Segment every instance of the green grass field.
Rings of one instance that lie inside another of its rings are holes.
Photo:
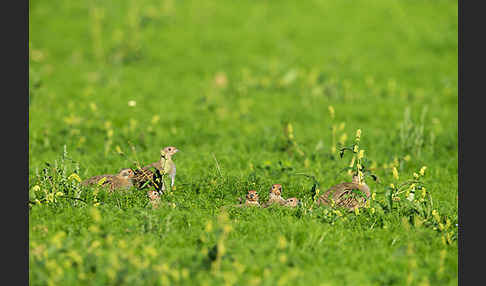
[[[51,1],[30,1],[29,31],[29,279],[31,285],[458,285],[457,213],[458,209],[458,1],[321,1],[177,1],[173,0],[89,1]],[[109,193],[104,188],[80,186],[75,174],[83,179],[157,161],[162,148],[171,145],[182,150],[173,157],[177,167],[176,188],[162,195],[163,206],[152,210],[145,190]],[[353,146],[358,128],[362,131],[359,148],[365,152],[362,164],[379,178],[365,177],[374,195],[367,205],[354,213],[314,204],[313,189],[323,193],[328,187],[352,179],[346,170],[355,155],[352,151],[339,155],[341,146]],[[230,208],[252,188],[258,191],[261,201],[266,201],[271,184],[283,184],[283,197],[297,196],[303,203],[297,208]],[[406,200],[411,188],[395,189],[415,175],[419,177],[413,201]]]

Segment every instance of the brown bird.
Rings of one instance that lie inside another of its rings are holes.
[[[160,204],[161,200],[160,197],[160,193],[155,190],[151,190],[147,192],[147,194],[150,200],[150,202],[153,208],[158,208]]]
[[[160,151],[160,160],[145,166],[140,169],[135,170],[135,183],[139,188],[143,186],[147,181],[151,181],[154,177],[154,173],[149,169],[153,167],[158,170],[162,176],[163,175],[168,174],[171,179],[171,187],[175,186],[174,185],[176,173],[176,168],[175,164],[172,159],[172,156],[179,151],[176,147],[168,146]],[[165,190],[165,184],[162,180],[162,190]]]
[[[285,204],[285,206],[292,207],[296,207],[300,202],[297,198],[293,197],[286,199]]]
[[[119,189],[127,189],[133,186],[133,182],[134,174],[133,170],[128,168],[124,168],[117,174],[109,174],[94,176],[85,180],[80,183],[85,186],[97,184],[104,179],[104,181],[100,184],[103,186],[108,186],[110,191],[113,191]]]
[[[364,205],[366,201],[370,196],[370,190],[368,186],[362,181],[360,185],[358,181],[358,176],[354,175],[352,182],[347,182],[335,185],[328,189],[323,195],[318,198],[317,203],[324,205],[331,205],[333,200],[336,206],[347,208],[352,211],[356,207],[360,207]],[[365,194],[366,198],[363,197]]]
[[[254,190],[249,190],[246,195],[246,199],[244,203],[242,204],[234,205],[234,207],[241,207],[256,206],[260,207],[259,198],[258,193]],[[240,199],[241,201],[241,198]]]
[[[267,202],[263,204],[263,207],[267,207],[273,204],[285,205],[286,202],[285,199],[283,199],[281,195],[282,191],[282,186],[279,184],[273,184],[269,192],[269,198]]]

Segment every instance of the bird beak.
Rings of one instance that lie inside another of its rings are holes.
[[[174,153],[181,151],[180,150],[176,148],[174,151]]]

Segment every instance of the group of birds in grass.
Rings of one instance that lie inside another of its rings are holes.
[[[176,147],[168,146],[160,151],[160,160],[142,167],[134,169],[130,168],[121,169],[118,174],[113,174],[97,175],[82,181],[82,185],[91,185],[96,184],[108,187],[109,191],[124,190],[134,187],[142,189],[146,186],[156,186],[156,188],[147,192],[147,195],[153,207],[158,207],[161,201],[160,197],[166,188],[164,180],[158,180],[156,179],[166,175],[170,178],[171,189],[174,187],[176,172],[176,166],[171,157],[179,151]],[[371,195],[369,187],[355,175],[351,182],[345,182],[332,186],[317,199],[317,203],[323,205],[331,205],[346,208],[350,210],[363,206]],[[265,208],[275,204],[288,207],[296,207],[300,204],[300,200],[296,197],[292,197],[285,199],[282,196],[282,184],[273,184],[269,191],[269,198],[265,203],[260,203],[258,193],[254,190],[249,190],[246,195],[244,203],[240,197],[240,203],[234,207],[250,207],[252,206]]]

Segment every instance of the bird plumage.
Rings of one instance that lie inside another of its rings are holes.
[[[108,186],[110,191],[113,191],[119,189],[127,189],[133,186],[133,182],[134,174],[133,170],[128,168],[120,170],[119,174],[107,174],[94,176],[87,179],[80,183],[85,186],[96,184],[98,184],[102,179],[106,179],[100,184],[103,186]]]
[[[142,187],[146,182],[154,179],[154,172],[149,169],[154,168],[159,171],[161,175],[168,175],[171,179],[171,187],[173,187],[175,182],[176,170],[176,166],[173,160],[172,161],[172,156],[179,151],[176,147],[168,146],[160,151],[160,160],[147,165],[135,170],[135,182],[138,187]],[[165,190],[165,184],[166,183],[162,182],[162,190]]]
[[[346,182],[335,185],[331,187],[322,195],[318,198],[317,203],[324,205],[331,205],[333,201],[336,206],[347,208],[351,210],[356,207],[360,207],[364,205],[371,194],[368,186],[364,182],[358,183],[356,175],[353,179],[353,182]]]
[[[266,202],[261,206],[266,207],[267,207],[273,204],[284,205],[285,205],[286,202],[281,195],[282,191],[282,186],[279,184],[273,184],[269,192],[269,198],[267,202]]]
[[[255,206],[260,207],[259,198],[258,193],[254,190],[249,190],[246,195],[246,199],[244,203],[242,204],[234,205],[234,207],[242,207]]]

